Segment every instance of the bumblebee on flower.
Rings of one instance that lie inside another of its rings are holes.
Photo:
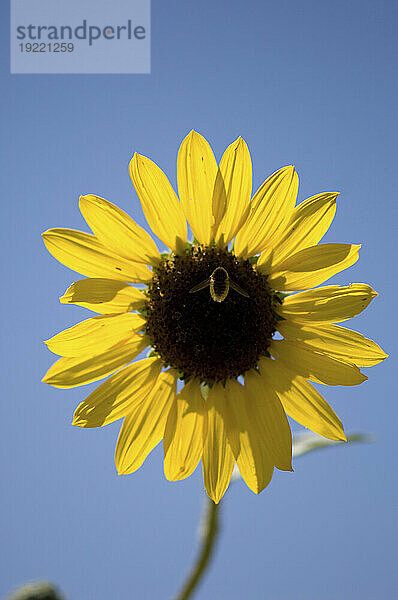
[[[150,228],[170,251],[161,255],[151,237],[118,207],[95,195],[80,197],[80,209],[93,234],[66,229],[52,229],[43,234],[47,249],[57,260],[86,277],[71,285],[60,301],[85,307],[99,314],[58,334],[46,342],[50,350],[62,357],[48,371],[43,381],[63,389],[107,378],[76,410],[73,423],[82,427],[98,427],[123,418],[115,458],[119,474],[137,471],[151,450],[163,439],[165,476],[172,481],[188,478],[202,460],[204,482],[208,495],[217,504],[227,489],[235,463],[249,488],[258,494],[271,480],[274,468],[291,471],[292,440],[286,414],[313,431],[332,440],[346,440],[341,420],[310,382],[328,385],[357,385],[366,379],[359,369],[379,363],[387,356],[378,345],[360,334],[337,324],[362,312],[377,293],[364,283],[343,286],[322,284],[357,261],[360,245],[319,243],[335,216],[337,192],[320,193],[295,206],[299,179],[293,166],[283,167],[264,181],[252,198],[252,163],[246,143],[240,137],[227,148],[218,166],[208,142],[194,130],[182,141],[177,160],[178,197],[161,169],[148,158],[135,154],[130,164],[130,174]],[[145,359],[133,361],[147,346],[152,349]],[[187,240],[187,221],[195,239]],[[130,284],[146,284],[144,291]],[[177,380],[184,382],[177,394]]]

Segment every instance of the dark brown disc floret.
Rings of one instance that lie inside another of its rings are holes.
[[[278,322],[276,308],[280,302],[278,295],[269,287],[266,276],[255,270],[249,260],[238,258],[229,250],[199,245],[189,245],[183,255],[168,255],[153,270],[153,277],[148,287],[148,300],[146,306],[146,332],[150,338],[153,349],[159,354],[166,366],[175,367],[183,380],[195,377],[208,384],[240,376],[252,368],[256,368],[259,358],[266,355]],[[210,294],[208,283],[215,270],[220,267],[226,271],[231,284],[224,301],[215,301]],[[194,294],[189,292],[198,289]]]

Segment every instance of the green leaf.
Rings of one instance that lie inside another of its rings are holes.
[[[8,597],[8,600],[63,600],[63,597],[59,591],[51,583],[44,581],[38,581],[40,582],[28,583],[17,589],[12,595]]]
[[[360,433],[352,433],[347,435],[347,442],[342,442],[329,440],[310,432],[306,433],[296,434],[293,439],[293,457],[296,458],[304,455],[315,450],[317,450],[328,447],[345,445],[348,443],[370,443],[375,440],[371,435]]]

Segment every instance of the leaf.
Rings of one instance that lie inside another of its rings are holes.
[[[371,435],[360,433],[352,433],[347,435],[347,442],[341,442],[329,440],[311,432],[296,434],[293,439],[293,457],[296,458],[304,455],[315,450],[333,446],[344,445],[348,443],[370,443],[375,440]]]
[[[371,434],[357,433],[353,433],[347,434],[347,442],[342,442],[329,440],[311,432],[304,432],[293,435],[292,453],[294,459],[300,457],[313,451],[329,447],[340,446],[355,443],[372,443],[375,438]],[[231,480],[231,482],[241,478],[239,471],[236,465],[235,465]]]

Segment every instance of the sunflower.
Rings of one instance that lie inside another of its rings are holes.
[[[360,246],[340,243],[318,244],[335,216],[337,192],[320,193],[295,206],[299,179],[293,166],[283,167],[268,178],[252,197],[252,164],[247,144],[240,137],[226,149],[218,166],[208,142],[194,130],[182,141],[177,160],[178,198],[162,169],[149,159],[135,153],[130,164],[130,175],[150,228],[170,251],[160,254],[151,236],[115,205],[96,195],[81,196],[79,207],[93,234],[67,229],[50,229],[42,235],[47,249],[58,261],[88,278],[74,282],[60,299],[61,303],[79,305],[99,314],[54,336],[45,343],[60,359],[50,368],[42,381],[59,388],[70,388],[107,378],[77,407],[72,424],[82,427],[99,427],[123,418],[115,454],[116,468],[121,475],[137,471],[153,448],[163,439],[165,477],[172,482],[190,476],[202,460],[204,483],[209,497],[217,504],[227,489],[235,463],[249,488],[257,494],[269,484],[274,468],[291,472],[292,440],[287,415],[318,434],[332,440],[346,440],[341,420],[310,382],[327,385],[358,385],[368,378],[358,370],[381,362],[387,356],[376,343],[353,331],[337,324],[362,312],[377,294],[368,284],[318,286],[357,261]],[[147,347],[151,347],[144,359],[133,361]],[[187,221],[194,237],[188,242]]]

